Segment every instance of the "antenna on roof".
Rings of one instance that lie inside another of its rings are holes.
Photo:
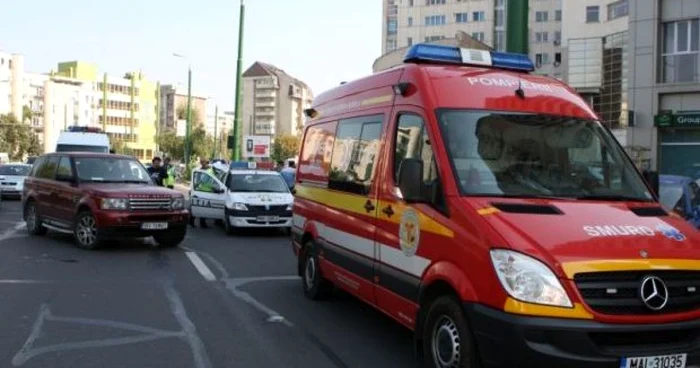
[[[516,96],[517,96],[522,99],[525,99],[525,92],[522,87],[522,81],[519,75],[518,80],[518,87],[515,91]]]

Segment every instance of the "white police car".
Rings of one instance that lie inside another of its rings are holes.
[[[291,228],[293,196],[283,177],[276,171],[230,169],[222,165],[214,165],[214,175],[202,170],[193,171],[190,193],[191,206],[190,210],[193,217],[222,220],[227,232],[231,233],[238,228],[268,228],[272,227],[281,228],[287,231]]]

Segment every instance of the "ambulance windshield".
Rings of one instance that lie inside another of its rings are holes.
[[[559,197],[583,199],[651,201],[652,197],[640,176],[613,137],[598,122],[579,119],[541,115],[459,110],[438,110],[438,117],[442,134],[464,195],[539,198]]]

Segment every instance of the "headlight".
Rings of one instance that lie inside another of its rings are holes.
[[[241,211],[248,211],[248,209],[246,205],[244,203],[236,202],[237,203],[233,203],[232,209],[234,210]]]
[[[494,249],[491,253],[491,259],[502,286],[510,296],[521,301],[563,307],[573,307],[569,297],[556,276],[548,267],[538,260],[522,254],[508,250]]]
[[[174,210],[179,210],[184,208],[184,198],[173,198],[171,202],[171,208]]]
[[[126,210],[128,207],[128,199],[122,198],[105,198],[101,200],[101,209],[108,210]]]

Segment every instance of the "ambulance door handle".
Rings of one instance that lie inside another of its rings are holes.
[[[387,217],[389,217],[393,216],[394,212],[391,206],[392,205],[389,205],[383,209],[382,210],[383,213],[387,215]]]
[[[369,213],[375,210],[375,207],[370,200],[367,200],[364,206],[365,209],[367,213]]]

